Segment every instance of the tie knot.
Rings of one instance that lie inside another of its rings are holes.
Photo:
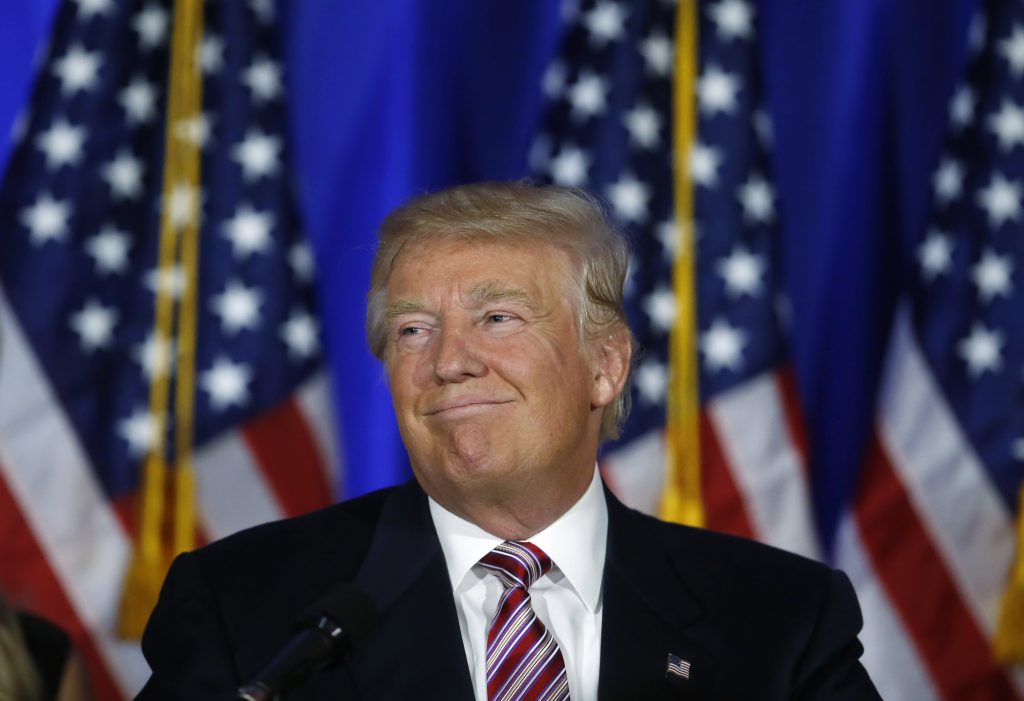
[[[496,547],[478,562],[496,574],[506,588],[521,587],[528,590],[537,580],[551,569],[552,563],[549,557],[537,546],[529,542],[507,541]]]

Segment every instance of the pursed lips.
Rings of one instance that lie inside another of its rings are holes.
[[[511,403],[512,400],[502,399],[497,399],[486,397],[461,397],[448,399],[433,406],[428,410],[424,412],[424,416],[432,416],[444,413],[454,412],[461,409],[471,410],[476,407],[482,408]]]

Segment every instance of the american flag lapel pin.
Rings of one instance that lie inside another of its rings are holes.
[[[667,662],[665,675],[668,679],[673,677],[688,680],[690,676],[691,663],[670,652],[667,657]]]

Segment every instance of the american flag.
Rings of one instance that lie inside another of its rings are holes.
[[[858,587],[868,616],[864,638],[874,666],[887,665],[890,698],[1024,698],[1024,675],[998,665],[991,650],[1002,594],[1007,585],[1016,543],[1017,492],[1024,476],[1024,293],[1018,273],[1024,263],[1024,220],[1021,209],[1024,179],[1024,6],[1017,2],[997,0],[975,19],[969,31],[969,58],[964,79],[951,99],[947,140],[932,180],[932,215],[907,261],[904,292],[890,336],[886,367],[880,390],[875,435],[849,521],[840,528],[838,553]]]
[[[201,65],[204,97],[201,116],[167,127],[165,118],[172,23],[170,3],[157,1],[78,0],[62,4],[40,63],[30,106],[18,124],[17,145],[0,188],[0,548],[0,587],[13,603],[36,611],[67,627],[88,660],[99,700],[127,698],[140,688],[148,673],[136,642],[118,640],[114,634],[124,571],[131,551],[141,462],[154,439],[155,423],[149,409],[149,383],[162,373],[175,374],[154,331],[154,295],[159,287],[179,296],[187,278],[178,268],[162,276],[156,272],[161,210],[176,203],[160,201],[165,137],[196,142],[201,149],[200,252],[198,280],[195,425],[197,502],[202,539],[216,539],[250,525],[324,506],[335,498],[335,452],[315,304],[313,257],[298,220],[291,183],[279,31],[272,2],[210,2],[205,13],[205,33],[193,59]]]
[[[1024,334],[1019,270],[1024,263],[1024,107],[1024,6],[1006,1],[974,34],[975,55],[966,84],[953,99],[950,143],[935,176],[935,217],[915,253],[888,347],[888,366],[879,390],[878,418],[855,495],[834,514],[815,513],[811,454],[788,347],[791,325],[780,253],[783,213],[800,202],[779,200],[772,179],[772,130],[760,83],[757,4],[747,0],[697,2],[699,60],[695,82],[696,136],[684,168],[693,185],[693,226],[674,226],[671,97],[674,62],[675,1],[586,0],[565,5],[566,37],[544,79],[549,110],[532,153],[533,172],[545,181],[584,187],[604,197],[634,243],[626,305],[641,348],[633,379],[634,412],[622,439],[608,448],[601,460],[604,476],[626,503],[656,514],[665,478],[665,401],[668,384],[668,338],[676,312],[671,268],[679,246],[693,246],[696,254],[697,340],[700,368],[702,485],[707,527],[749,536],[836,565],[851,575],[864,611],[865,662],[884,699],[1009,699],[1024,696],[1023,678],[997,665],[990,648],[1000,601],[1014,554],[1016,499],[1024,456]],[[821,517],[839,523],[834,543],[821,541]]]

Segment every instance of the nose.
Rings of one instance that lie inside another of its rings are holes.
[[[487,368],[474,348],[472,329],[461,329],[449,326],[441,329],[436,340],[433,362],[433,372],[435,379],[439,384],[464,382],[469,379],[482,376]]]

